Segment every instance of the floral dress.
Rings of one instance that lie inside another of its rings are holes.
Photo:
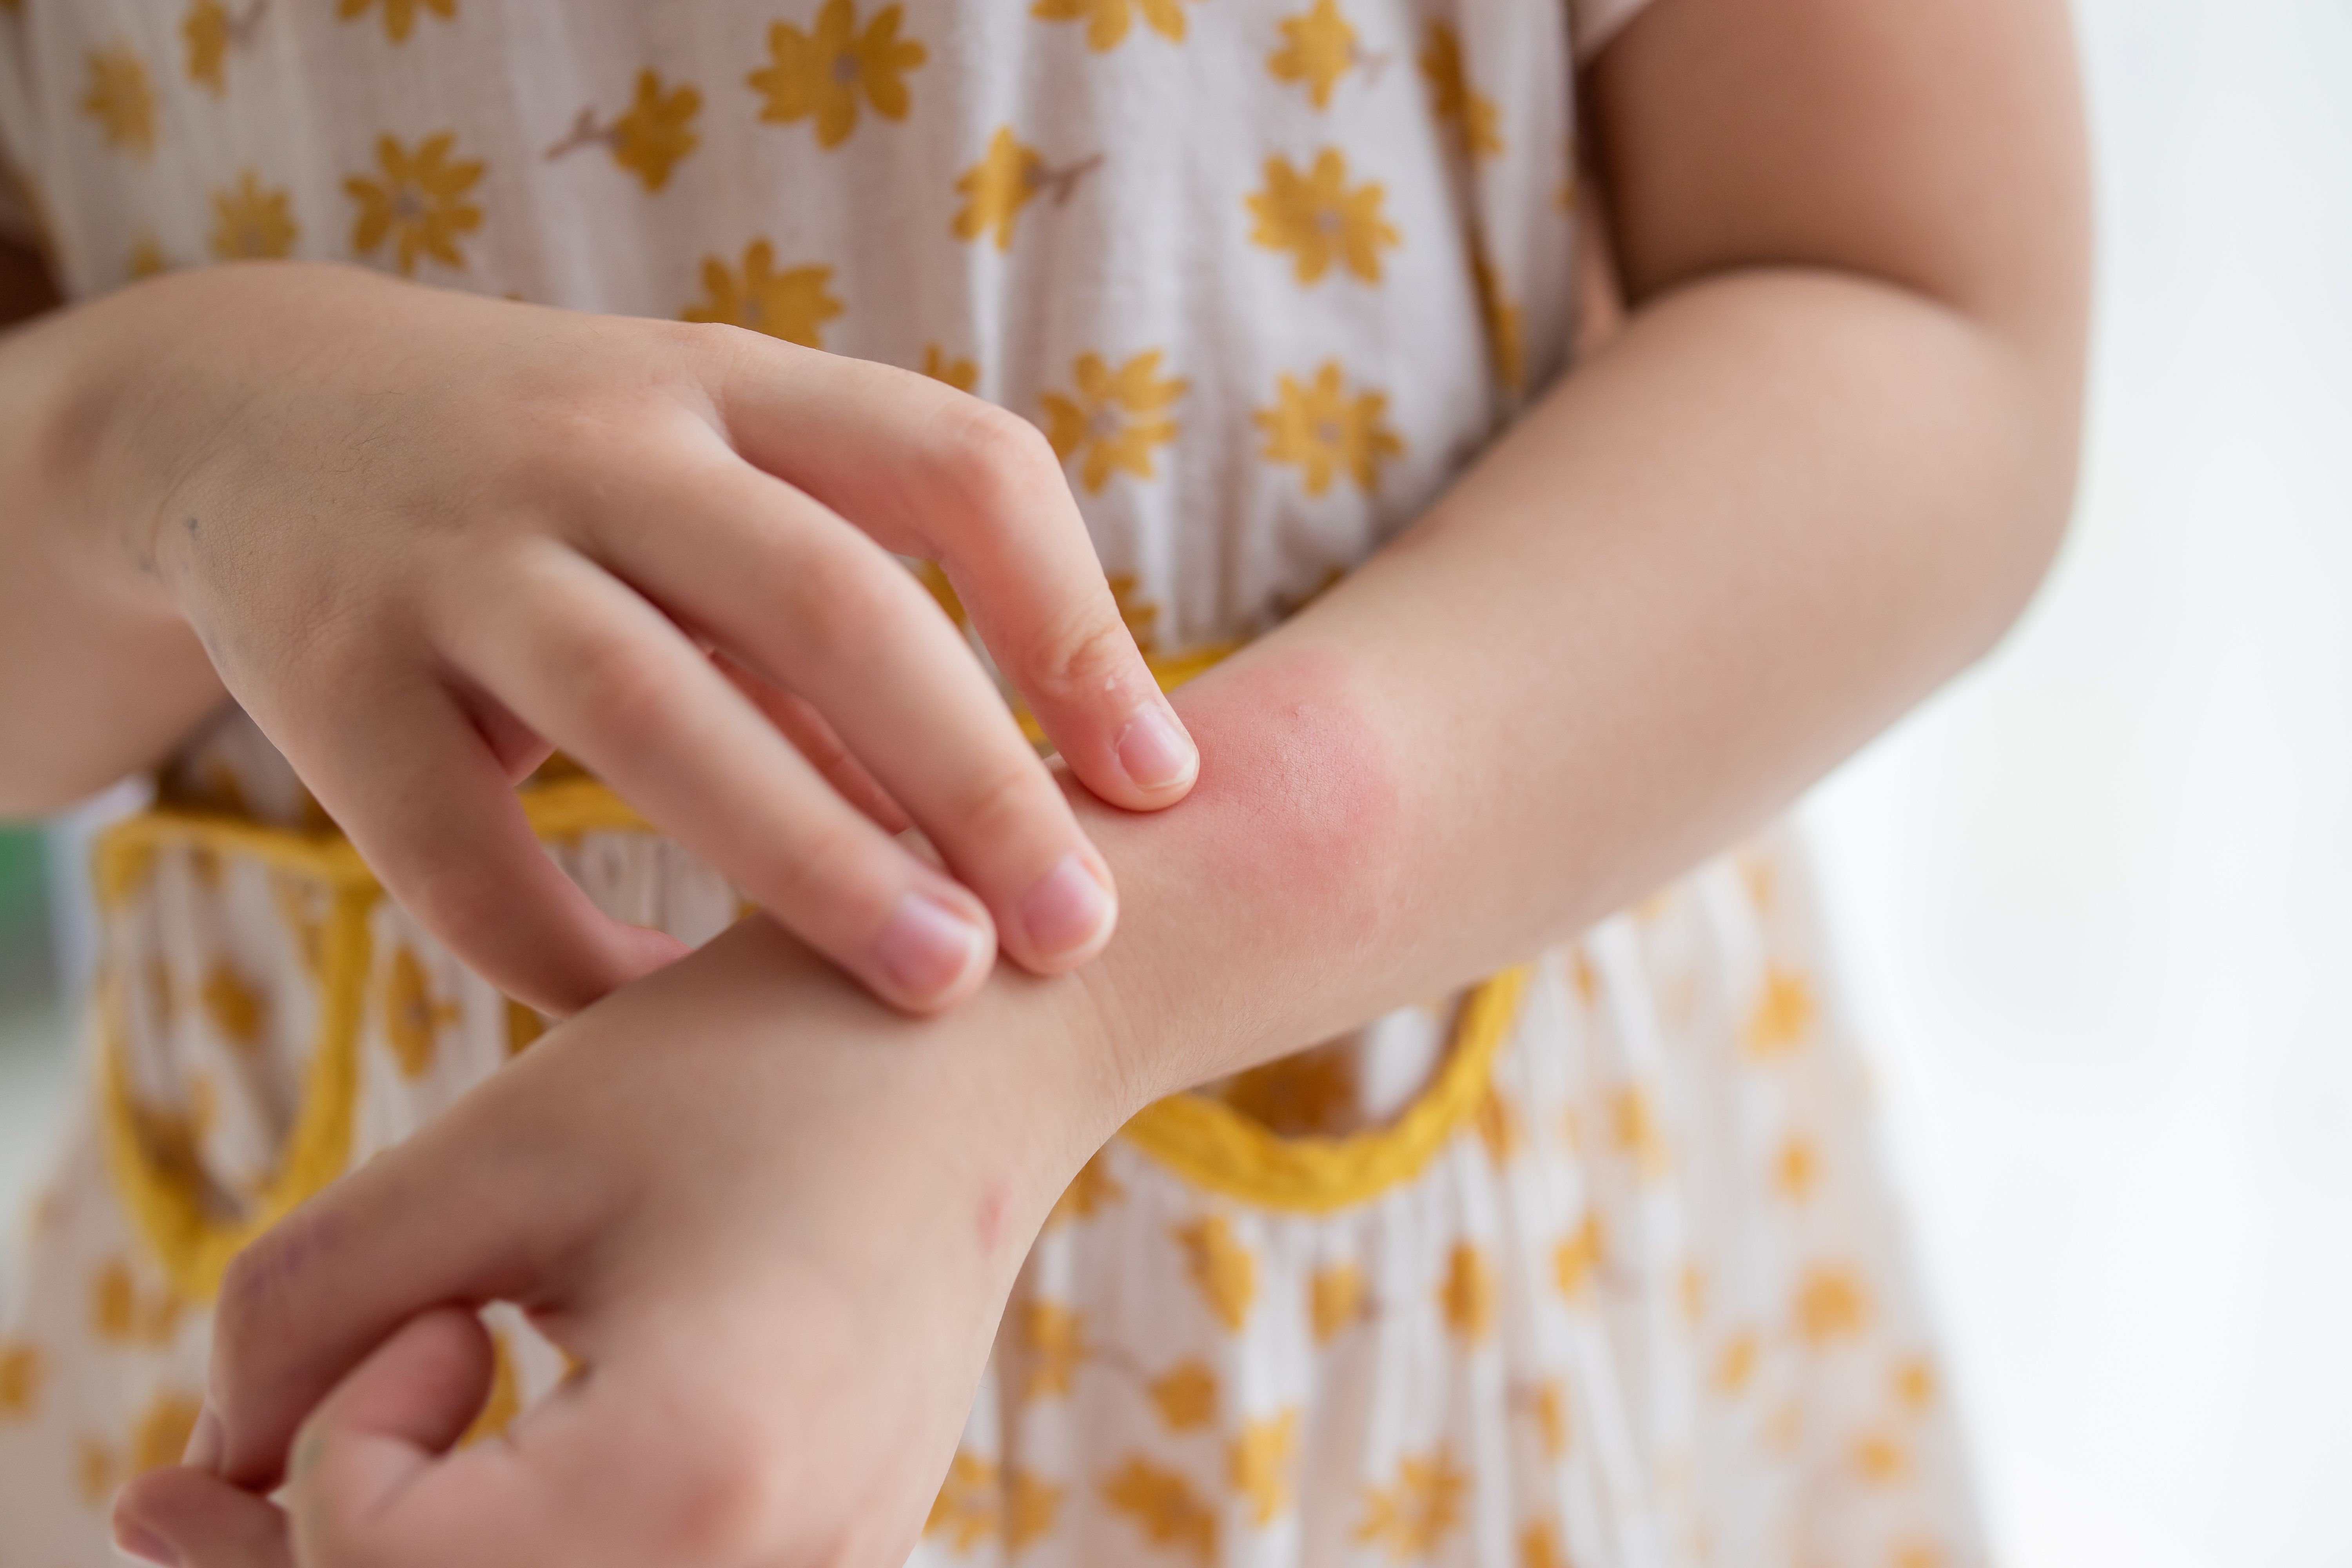
[[[76,298],[162,269],[242,258],[346,258],[430,283],[592,310],[720,322],[921,370],[1034,419],[1060,455],[1131,628],[1171,680],[1284,616],[1405,526],[1567,362],[1576,324],[1575,71],[1639,0],[0,0],[0,219],[37,235]],[[1954,1423],[1872,1149],[1865,1089],[1825,978],[1802,859],[1779,836],[1724,856],[1591,931],[1476,986],[1142,1113],[1064,1195],[1020,1277],[978,1399],[916,1552],[923,1567],[1097,1564],[1961,1568],[1980,1559]],[[89,1086],[61,1164],[29,1223],[24,1300],[0,1331],[0,1568],[96,1568],[113,1489],[180,1452],[205,1375],[211,1299],[235,1248],[345,1168],[405,1136],[531,1041],[542,1023],[469,973],[390,900],[249,721],[230,710],[164,772],[160,805],[113,832],[97,858],[106,952],[89,1012]],[[698,942],[741,916],[740,895],[588,778],[547,775],[523,791],[547,849],[609,911]],[[491,1439],[560,1375],[557,1356],[509,1309],[490,1307],[498,1375],[472,1439]]]

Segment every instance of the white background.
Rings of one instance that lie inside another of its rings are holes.
[[[1878,1060],[1893,1156],[1906,1184],[1979,1447],[2000,1559],[2011,1568],[2352,1568],[2352,0],[2080,0],[2101,176],[2102,294],[2086,487],[2079,524],[2044,595],[2001,652],[1825,786],[1810,805],[1852,992]],[[62,1053],[0,1043],[0,1200],[22,1193],[67,1095]]]

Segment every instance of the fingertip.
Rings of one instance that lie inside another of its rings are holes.
[[[1041,975],[1064,973],[1096,957],[1109,942],[1117,921],[1117,896],[1107,866],[1075,850],[1065,853],[1024,897],[1019,913],[1025,941],[1021,957],[1024,966]]]
[[[1114,743],[1114,753],[1123,773],[1153,809],[1172,804],[1188,793],[1200,773],[1199,749],[1171,708],[1161,700],[1146,703],[1132,715]]]
[[[902,892],[873,944],[870,959],[887,999],[907,1010],[923,1015],[942,1011],[969,996],[988,977],[997,943],[986,910],[917,888]]]

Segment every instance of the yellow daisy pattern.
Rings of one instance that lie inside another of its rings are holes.
[[[1187,22],[1181,0],[1034,0],[1030,15],[1052,22],[1080,21],[1087,23],[1086,38],[1089,48],[1102,53],[1116,48],[1129,35],[1138,11],[1149,27],[1171,41],[1181,42],[1186,37]]]
[[[1472,274],[1496,377],[1507,392],[1515,395],[1525,389],[1526,353],[1521,310],[1507,299],[1483,254],[1474,249],[1471,256]]]
[[[1430,94],[1432,115],[1455,126],[1465,151],[1473,158],[1499,156],[1505,149],[1498,127],[1499,115],[1495,102],[1475,90],[1468,79],[1458,35],[1450,24],[1440,21],[1430,23],[1417,60]]]
[[[263,187],[255,171],[247,169],[236,185],[216,190],[211,195],[215,221],[208,245],[216,259],[279,259],[291,255],[300,234],[290,209],[291,195],[289,189]]]
[[[694,125],[703,102],[699,89],[686,82],[666,88],[659,73],[649,68],[639,71],[632,107],[609,124],[604,123],[593,104],[581,110],[567,135],[546,151],[543,158],[552,163],[586,145],[604,144],[616,165],[637,177],[650,195],[665,190],[674,168],[695,152],[701,142]]]
[[[138,53],[126,43],[89,52],[86,61],[87,87],[79,107],[97,123],[108,146],[143,161],[153,153],[157,137],[155,97],[148,69]]]
[[[707,299],[684,310],[680,318],[688,322],[733,324],[810,348],[822,348],[823,324],[844,314],[845,306],[830,290],[831,266],[809,265],[777,270],[773,246],[765,237],[753,240],[746,248],[740,269],[730,270],[718,256],[706,257],[702,268]]]
[[[1570,1438],[1567,1396],[1563,1380],[1552,1377],[1536,1387],[1530,1402],[1531,1414],[1540,1438],[1543,1453],[1547,1458],[1556,1460],[1567,1454]]]
[[[1399,231],[1382,216],[1383,187],[1373,180],[1349,190],[1345,155],[1337,148],[1325,148],[1303,174],[1280,154],[1265,162],[1264,189],[1246,197],[1246,206],[1256,221],[1251,237],[1254,244],[1291,254],[1296,279],[1304,286],[1318,282],[1336,262],[1363,282],[1378,283],[1381,278],[1381,249],[1401,244]]]
[[[1474,1347],[1485,1342],[1494,1330],[1496,1288],[1494,1272],[1480,1248],[1474,1242],[1457,1242],[1451,1251],[1446,1277],[1439,1290],[1439,1301],[1449,1331],[1466,1346]]]
[[[91,1279],[89,1289],[89,1320],[92,1335],[102,1342],[143,1345],[153,1349],[170,1345],[180,1326],[184,1309],[182,1300],[166,1288],[144,1290],[128,1261],[117,1256],[103,1262]]]
[[[478,231],[484,219],[483,208],[467,198],[487,171],[483,161],[453,159],[456,132],[446,131],[426,137],[412,153],[396,136],[381,135],[377,147],[378,178],[354,174],[344,181],[344,190],[360,207],[352,228],[352,247],[359,254],[371,255],[391,241],[395,263],[403,276],[413,276],[421,258],[457,270],[467,265],[457,237]]]
[[[1778,968],[1769,969],[1744,1036],[1746,1053],[1758,1061],[1770,1061],[1800,1049],[1809,1039],[1817,1010],[1811,984],[1802,973]]]
[[[925,64],[929,52],[919,40],[898,37],[903,8],[896,3],[883,6],[859,29],[853,0],[825,0],[811,33],[781,20],[772,26],[768,38],[772,63],[750,74],[749,85],[766,98],[760,117],[763,122],[788,123],[813,118],[818,146],[831,150],[848,139],[857,124],[860,95],[876,113],[889,121],[904,120],[911,99],[903,76]]]
[[[1367,1302],[1367,1289],[1362,1272],[1355,1264],[1343,1262],[1317,1268],[1309,1279],[1309,1313],[1312,1331],[1318,1345],[1327,1344],[1364,1318]]]
[[[1081,482],[1089,493],[1099,493],[1117,471],[1145,480],[1154,478],[1153,450],[1176,439],[1180,426],[1167,413],[1184,395],[1189,384],[1183,378],[1160,376],[1161,350],[1152,350],[1132,356],[1114,370],[1102,356],[1088,351],[1074,362],[1075,396],[1050,391],[1040,395],[1048,441],[1065,464],[1077,458]]]
[[[1188,1274],[1217,1320],[1232,1331],[1243,1329],[1256,1294],[1255,1258],[1232,1234],[1228,1221],[1222,1215],[1213,1215],[1177,1229],[1174,1236],[1184,1253]]]
[[[245,1052],[259,1047],[266,1016],[266,999],[259,990],[226,960],[216,959],[209,967],[198,996],[205,1016],[221,1040]]]
[[[1520,1568],[1570,1568],[1570,1562],[1560,1541],[1557,1525],[1547,1521],[1528,1527],[1522,1535],[1520,1545]]]
[[[456,1005],[435,997],[428,974],[414,949],[404,944],[396,949],[390,964],[384,996],[384,1027],[386,1039],[404,1077],[419,1079],[431,1070],[436,1059],[440,1032],[458,1016]]]
[[[1369,1488],[1364,1517],[1350,1534],[1355,1544],[1380,1548],[1392,1563],[1429,1555],[1459,1522],[1469,1480],[1442,1447],[1422,1457],[1402,1457],[1391,1485]]]
[[[1871,1300],[1856,1272],[1843,1265],[1823,1265],[1809,1268],[1801,1279],[1794,1300],[1794,1319],[1800,1333],[1812,1345],[1821,1347],[1861,1334],[1870,1318]]]
[[[1037,150],[1021,142],[1007,125],[995,131],[981,161],[960,174],[953,188],[965,201],[951,221],[951,233],[966,242],[991,234],[1000,251],[1011,248],[1018,216],[1039,192],[1049,192],[1057,205],[1067,201],[1081,179],[1102,164],[1103,157],[1097,153],[1059,169],[1050,164]]]
[[[180,27],[186,50],[186,72],[190,81],[210,91],[216,98],[225,97],[227,91],[226,65],[231,47],[249,44],[266,10],[268,0],[252,0],[242,15],[233,14],[223,0],[193,0]]]
[[[1276,405],[1255,412],[1253,418],[1266,438],[1262,456],[1276,463],[1297,465],[1302,470],[1305,492],[1312,498],[1328,492],[1336,476],[1345,472],[1366,495],[1378,489],[1380,462],[1402,455],[1405,443],[1386,421],[1387,395],[1374,390],[1348,395],[1338,362],[1326,362],[1309,382],[1302,383],[1286,374],[1279,375]]]
[[[1184,1475],[1135,1455],[1102,1483],[1101,1496],[1113,1510],[1132,1519],[1150,1543],[1188,1552],[1201,1564],[1210,1564],[1216,1559],[1218,1522],[1216,1507],[1197,1494]]]
[[[125,263],[125,274],[128,279],[137,280],[156,276],[171,269],[171,263],[159,240],[152,234],[141,236],[133,245]]]
[[[1262,1530],[1289,1509],[1293,1492],[1292,1473],[1299,1426],[1299,1411],[1294,1406],[1273,1417],[1245,1422],[1240,1435],[1227,1447],[1227,1470],[1230,1485],[1246,1504],[1251,1522]]]
[[[1317,0],[1308,10],[1280,19],[1277,26],[1284,44],[1268,57],[1267,67],[1275,79],[1304,85],[1316,110],[1327,110],[1338,81],[1360,62],[1356,33],[1335,0]]]
[[[937,342],[926,344],[921,374],[968,394],[973,393],[979,382],[979,366],[971,359],[950,357]]]
[[[25,1340],[0,1340],[0,1424],[26,1421],[38,1414],[49,1374],[48,1361],[37,1346]]]
[[[179,1464],[201,1409],[201,1400],[185,1393],[166,1389],[154,1395],[133,1426],[127,1455],[130,1477]]]
[[[1053,1302],[1035,1300],[1025,1303],[1020,1321],[1021,1338],[1028,1363],[1023,1394],[1027,1398],[1070,1394],[1076,1371],[1088,1354],[1083,1318],[1077,1311]]]
[[[457,13],[457,0],[382,0],[382,16],[385,36],[394,44],[405,43],[413,31],[419,10],[427,11],[446,21],[454,20]],[[346,22],[360,18],[374,7],[379,0],[340,0],[338,16]]]
[[[923,1531],[924,1537],[942,1536],[957,1553],[968,1553],[995,1534],[1000,1525],[1001,1498],[998,1467],[993,1462],[960,1449],[928,1515]]]
[[[1147,1389],[1158,1412],[1171,1430],[1181,1432],[1205,1426],[1214,1418],[1218,1390],[1217,1378],[1206,1364],[1197,1360],[1185,1360],[1149,1384]]]
[[[1560,1294],[1572,1300],[1582,1297],[1595,1284],[1603,1257],[1604,1240],[1602,1222],[1597,1212],[1589,1212],[1576,1231],[1556,1247],[1554,1254],[1554,1279]]]

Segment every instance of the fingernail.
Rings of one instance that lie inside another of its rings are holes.
[[[134,1519],[119,1513],[114,1521],[113,1532],[115,1543],[119,1550],[142,1561],[166,1568],[179,1568],[182,1560],[176,1549],[169,1542]]]
[[[208,1400],[201,1408],[181,1460],[183,1466],[209,1472],[215,1472],[221,1459],[225,1436],[222,1422]]]
[[[1115,750],[1123,769],[1139,787],[1156,793],[1188,782],[1198,770],[1198,751],[1167,709],[1154,704],[1139,710],[1118,739]]]
[[[1085,947],[1098,937],[1113,913],[1109,895],[1075,852],[1069,852],[1030,889],[1022,905],[1023,921],[1031,941],[1042,956],[1055,956]]]
[[[952,986],[982,954],[983,934],[971,922],[940,901],[919,892],[903,893],[893,914],[876,942],[876,956],[887,973],[910,994],[919,998],[934,997]]]

